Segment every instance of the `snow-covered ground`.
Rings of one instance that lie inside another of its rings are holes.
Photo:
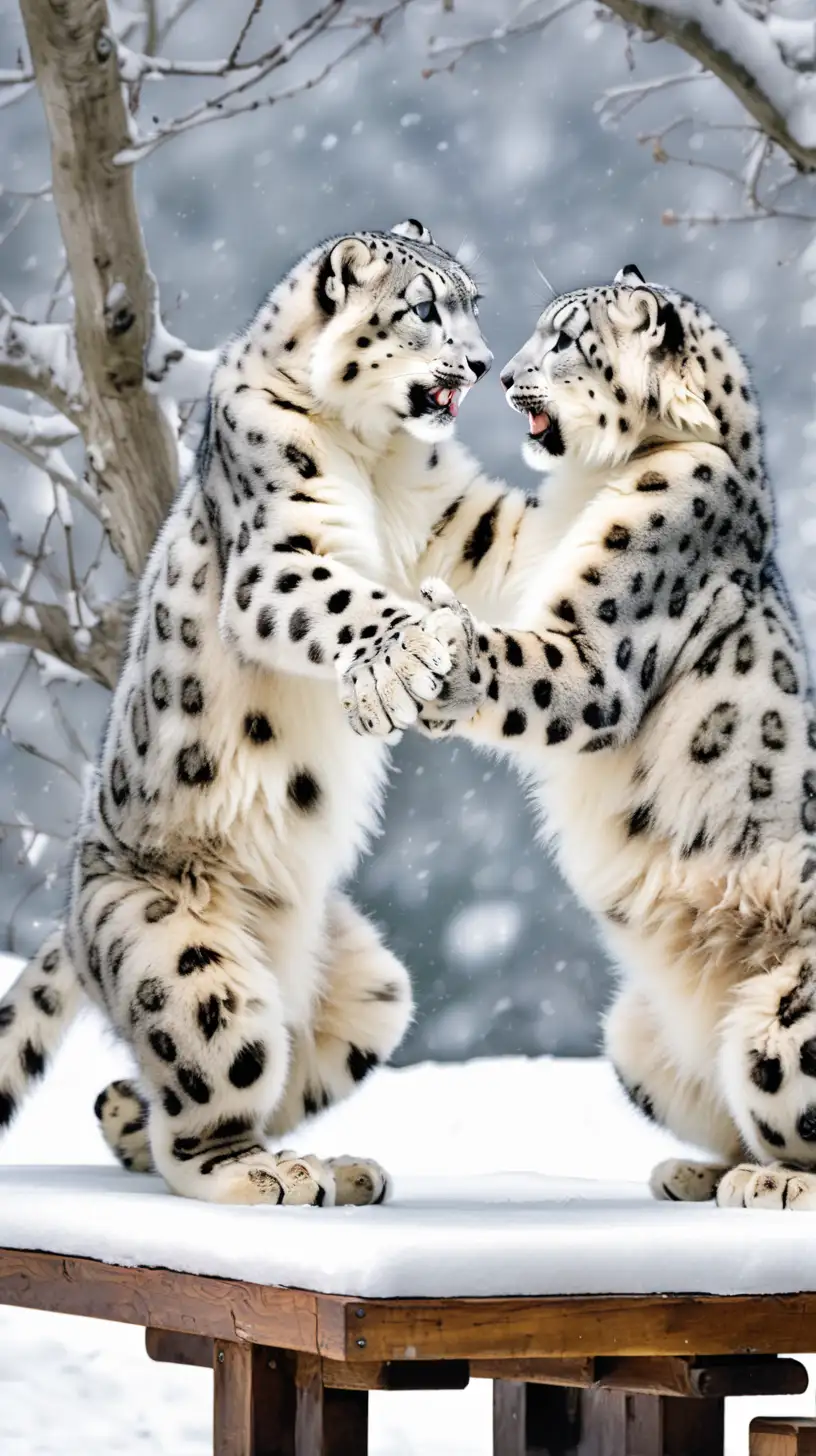
[[[350,1150],[371,1154],[399,1174],[428,1173],[482,1175],[508,1170],[611,1179],[644,1179],[653,1163],[673,1150],[671,1141],[629,1110],[607,1065],[596,1061],[507,1058],[447,1066],[427,1065],[378,1073],[347,1104],[331,1110],[310,1126],[302,1148],[322,1153]],[[6,1456],[74,1456],[75,1452],[159,1456],[203,1456],[211,1449],[210,1378],[206,1371],[156,1365],[146,1359],[140,1329],[76,1318],[0,1308],[0,1454]],[[106,1163],[108,1159],[97,1133],[92,1108],[95,1095],[110,1078],[127,1071],[127,1059],[89,1012],[74,1028],[50,1078],[31,1101],[0,1149],[2,1163]],[[477,1380],[464,1392],[372,1395],[370,1456],[487,1456],[491,1449],[491,1387]],[[758,1411],[812,1414],[811,1393],[800,1398],[730,1402],[727,1456],[747,1456],[747,1420]],[[0,995],[15,971],[11,961],[0,963]]]

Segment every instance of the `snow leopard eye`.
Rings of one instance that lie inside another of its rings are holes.
[[[558,334],[553,352],[559,352],[567,348],[573,343],[573,339],[566,333],[562,330]]]
[[[429,299],[423,299],[412,306],[414,311],[421,321],[426,322],[439,322],[439,315],[433,300]]]

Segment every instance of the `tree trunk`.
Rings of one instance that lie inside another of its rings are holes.
[[[132,574],[138,575],[176,489],[177,455],[173,435],[156,398],[145,389],[145,354],[152,324],[152,285],[135,200],[131,168],[114,165],[114,156],[128,141],[127,114],[110,31],[106,0],[21,0],[21,9],[50,136],[54,195],[75,297],[77,351],[84,378],[85,395],[83,429],[91,471],[110,514],[110,540]]]

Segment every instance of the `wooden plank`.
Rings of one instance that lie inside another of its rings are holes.
[[[255,1456],[253,1432],[252,1385],[253,1350],[251,1345],[229,1341],[216,1341],[213,1350],[214,1389],[213,1424],[213,1456]]]
[[[211,1369],[213,1365],[213,1342],[210,1337],[169,1331],[148,1327],[145,1332],[145,1341],[146,1351],[150,1359],[159,1363],[170,1363]]]
[[[619,1296],[561,1299],[485,1299],[352,1301],[332,1296],[318,1297],[318,1344],[323,1355],[352,1362],[410,1359],[488,1359],[569,1358],[591,1355],[727,1355],[811,1350],[816,1344],[816,1295],[775,1296]]]
[[[756,1418],[750,1423],[749,1446],[750,1456],[816,1456],[816,1420],[795,1418]]]
[[[470,1361],[470,1377],[509,1382],[519,1382],[578,1388],[588,1388],[594,1384],[596,1360],[587,1356],[568,1359],[479,1359]]]
[[[0,1254],[0,1304],[87,1316],[231,1340],[246,1340],[295,1350],[314,1351],[317,1337],[317,1297],[312,1292],[262,1286],[233,1280],[211,1278],[159,1269],[125,1268],[93,1260],[26,1251],[2,1250]]]
[[[327,1389],[322,1381],[322,1363],[318,1357],[300,1356],[297,1362],[297,1405],[293,1456],[368,1456],[368,1392],[359,1390]]]
[[[563,1387],[528,1385],[520,1382],[496,1381],[493,1388],[493,1456],[574,1456],[578,1449],[582,1392]],[[604,1452],[602,1456],[615,1456],[610,1452]]]

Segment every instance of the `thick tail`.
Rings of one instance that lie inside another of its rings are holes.
[[[31,1087],[44,1073],[77,1012],[82,994],[69,956],[65,948],[61,931],[56,931],[47,940],[25,968],[0,1004],[0,1131],[9,1125]]]

